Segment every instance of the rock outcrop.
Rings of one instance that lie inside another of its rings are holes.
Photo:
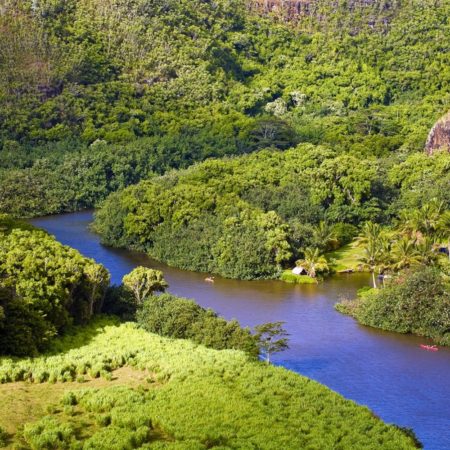
[[[320,7],[328,7],[329,10],[335,11],[341,8],[351,11],[369,9],[376,14],[383,16],[383,12],[394,10],[397,5],[397,0],[329,0],[325,1],[321,0],[247,0],[250,9],[258,12],[262,14],[271,14],[277,16],[283,20],[292,22],[296,22],[302,19],[303,17],[314,16],[319,19],[323,19],[323,12]],[[376,22],[372,19],[372,25]]]
[[[435,152],[439,150],[446,150],[450,152],[450,111],[439,120],[438,120],[431,130],[429,134],[426,142],[425,149],[430,156]]]

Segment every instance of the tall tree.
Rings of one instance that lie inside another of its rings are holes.
[[[168,285],[164,279],[162,271],[147,268],[142,266],[138,266],[129,273],[123,277],[123,283],[125,287],[132,291],[138,304],[142,304],[146,299],[149,296],[156,292],[164,292]]]
[[[387,263],[387,252],[389,245],[387,238],[380,225],[372,222],[366,222],[363,227],[361,234],[357,239],[358,243],[363,246],[363,254],[361,261],[365,267],[368,267],[372,275],[373,288],[377,288],[375,275],[376,268]]]
[[[275,353],[283,351],[289,348],[288,343],[288,334],[283,327],[284,322],[278,321],[280,322],[271,322],[255,326],[255,337],[259,345],[262,354],[267,364],[270,363],[271,356]]]

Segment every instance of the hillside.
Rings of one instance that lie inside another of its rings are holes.
[[[3,400],[0,409],[0,426],[7,431],[13,441],[27,448],[81,448],[98,450],[116,448],[194,449],[219,448],[253,448],[276,449],[321,448],[414,449],[413,441],[396,427],[385,425],[366,408],[358,406],[319,384],[284,369],[250,361],[243,353],[235,351],[214,351],[185,341],[165,339],[138,329],[132,324],[116,325],[100,320],[61,342],[53,353],[33,360],[0,360],[0,382],[0,392]],[[32,413],[24,413],[21,404],[24,398],[33,404]],[[45,386],[47,395],[42,397],[42,383],[53,382]],[[19,397],[13,394],[27,386],[26,391]],[[24,425],[23,432],[17,431]]]
[[[430,127],[449,109],[448,27],[449,2],[319,2],[301,3],[317,6],[309,21],[285,22],[242,1],[163,0],[107,3],[101,0],[22,2],[10,0],[4,4],[0,18],[0,181],[0,211],[10,211],[10,197],[17,197],[14,213],[25,216],[74,210],[95,205],[109,193],[155,173],[181,167],[206,158],[245,153],[272,146],[281,150],[302,142],[325,144],[338,151],[367,156],[403,158],[405,154],[423,150]],[[90,186],[87,192],[83,174],[89,171]],[[45,184],[52,177],[51,186],[57,185],[56,193]],[[274,2],[263,2],[264,11]],[[38,203],[46,195],[45,206]],[[289,9],[293,2],[282,2]],[[69,186],[74,177],[82,177]]]

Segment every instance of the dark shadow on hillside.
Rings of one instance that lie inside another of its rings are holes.
[[[75,326],[71,327],[65,334],[60,337],[54,339],[51,343],[48,350],[44,352],[44,356],[56,355],[62,353],[88,345],[96,336],[103,332],[104,328],[108,326],[118,326],[121,322],[116,316],[98,315],[93,318],[89,323],[85,325]]]

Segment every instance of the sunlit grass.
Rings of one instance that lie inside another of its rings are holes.
[[[182,340],[172,340],[148,333],[133,324],[109,325],[108,320],[101,319],[80,331],[77,338],[67,338],[60,341],[61,352],[34,358],[16,360],[4,358],[0,361],[0,380],[4,383],[14,382],[31,389],[37,386],[46,387],[47,397],[56,400],[53,407],[45,408],[42,393],[30,404],[39,414],[23,415],[24,431],[15,435],[14,441],[31,448],[86,448],[95,450],[118,448],[163,448],[196,449],[219,448],[302,449],[388,449],[397,450],[414,448],[411,440],[399,430],[380,421],[367,408],[359,406],[313,381],[284,369],[252,361],[243,352],[231,350],[216,351]],[[114,371],[121,367],[131,367],[146,375],[136,383],[113,384]],[[79,376],[91,379],[100,376],[102,384],[95,389],[85,389],[90,383],[76,383]],[[8,402],[0,404],[1,418],[7,421],[7,411],[15,408],[13,395]],[[70,387],[71,393],[62,391],[61,386]],[[86,344],[79,346],[84,335]]]
[[[280,279],[285,282],[295,284],[317,284],[318,281],[317,278],[313,278],[307,275],[297,275],[291,272],[293,271],[289,269],[284,271],[283,272],[280,278]]]
[[[361,259],[363,256],[363,249],[359,247],[354,243],[350,243],[334,251],[327,253],[326,256],[327,260],[331,262],[331,266],[333,270],[337,272],[349,270],[355,271],[363,271],[363,268],[361,264]]]

